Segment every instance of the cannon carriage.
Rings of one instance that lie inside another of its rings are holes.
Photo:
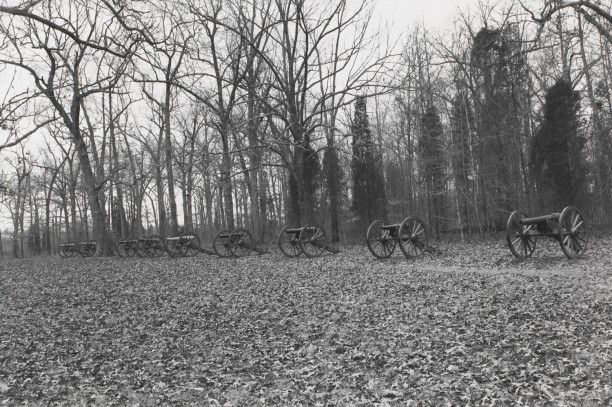
[[[519,210],[512,212],[508,220],[506,230],[506,239],[510,250],[517,259],[525,259],[531,257],[535,249],[537,237],[549,237],[558,241],[564,254],[571,259],[582,257],[587,249],[588,233],[586,221],[582,213],[576,208],[572,206],[567,206],[561,212],[535,217],[529,217],[523,212]]]
[[[406,258],[412,258],[422,255],[424,251],[428,250],[429,235],[427,226],[422,220],[417,217],[410,216],[399,223],[392,224],[386,220],[376,220],[370,224],[366,234],[366,239],[367,245],[371,253],[378,259],[384,259],[390,257],[394,252],[398,245]]]
[[[249,230],[242,228],[237,228],[231,231],[227,229],[223,229],[216,234],[213,240],[213,252],[220,257],[233,257],[235,258],[249,256],[254,252],[260,255],[269,253],[268,250],[257,245],[253,236]]]
[[[192,257],[201,251],[199,237],[190,231],[177,236],[165,238],[157,234],[146,237],[132,237],[118,241],[116,247],[117,254],[121,257],[148,257],[155,258],[163,256],[167,254],[171,257]]]
[[[294,227],[284,226],[280,233],[278,240],[278,248],[286,257],[297,257],[302,253],[311,258],[319,257],[326,251],[335,254],[341,252],[337,248],[328,244],[327,234],[323,228],[318,225],[312,224],[299,227]]]
[[[87,241],[82,241],[78,243],[74,242],[68,242],[60,243],[58,247],[58,253],[60,257],[65,258],[71,258],[75,257],[79,255],[83,257],[93,257],[97,251],[97,240],[89,240]]]
[[[169,237],[165,239],[165,251],[172,257],[195,257],[200,251],[201,247],[199,237],[195,234],[190,232],[186,232],[178,236]]]

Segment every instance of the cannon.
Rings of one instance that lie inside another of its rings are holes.
[[[172,257],[192,257],[197,255],[201,250],[199,237],[195,234],[191,232],[185,232],[178,236],[165,238],[165,251]],[[163,239],[158,236],[153,236],[152,245],[161,245],[161,240],[157,241],[156,239]]]
[[[58,254],[63,258],[71,258],[80,255],[83,257],[90,257],[94,256],[97,251],[97,240],[89,240],[87,241],[82,241],[78,243],[74,242],[69,242],[61,243],[58,248]]]
[[[269,253],[266,249],[256,246],[252,233],[246,229],[242,228],[237,228],[231,231],[224,229],[218,232],[213,239],[213,249],[214,253],[221,257],[242,257],[247,256],[254,252],[261,255]]]
[[[69,258],[76,257],[79,253],[79,245],[75,242],[63,242],[65,243],[60,243],[58,247],[58,253],[61,258]]]
[[[525,259],[531,257],[535,249],[538,235],[552,238],[558,241],[564,254],[571,259],[582,257],[587,248],[588,234],[586,221],[582,213],[576,208],[572,206],[567,206],[561,212],[530,218],[523,212],[519,210],[512,212],[508,220],[506,230],[506,240],[512,254],[519,259]]]
[[[127,239],[119,240],[116,245],[116,250],[117,254],[121,257],[133,257],[137,255],[142,258],[142,254],[140,250],[140,243],[143,238],[131,237]]]
[[[310,224],[299,227],[294,227],[284,226],[279,235],[278,242],[279,251],[288,257],[296,257],[303,253],[310,258],[319,257],[326,251],[336,254],[341,251],[337,248],[328,244],[327,235],[324,229],[318,225]]]
[[[430,251],[428,244],[429,236],[427,226],[422,220],[417,217],[410,216],[399,223],[392,224],[385,220],[376,220],[370,224],[367,231],[366,238],[367,245],[371,253],[378,259],[384,259],[391,256],[399,243],[400,248],[406,258],[412,258],[422,255],[424,251]]]
[[[188,232],[177,236],[166,238],[159,235],[153,235],[146,237],[131,237],[117,242],[116,251],[120,257],[132,257],[136,256],[141,257],[145,256],[155,258],[163,256],[167,253],[172,257],[190,257],[195,256],[200,250],[200,240],[198,236],[192,233]]]

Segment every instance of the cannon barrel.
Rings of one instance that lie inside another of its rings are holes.
[[[555,213],[536,217],[520,219],[520,224],[526,225],[541,224],[545,223],[550,220],[557,221],[559,220],[560,214],[561,213]]]

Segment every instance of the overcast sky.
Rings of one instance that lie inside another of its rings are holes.
[[[404,32],[407,26],[412,26],[416,23],[420,22],[424,22],[427,28],[434,29],[441,29],[452,21],[452,16],[456,14],[458,5],[466,6],[474,0],[375,0],[377,3],[375,7],[376,14],[380,19],[394,23],[394,28]]]

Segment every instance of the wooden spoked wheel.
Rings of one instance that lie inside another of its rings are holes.
[[[281,230],[278,240],[278,245],[279,249],[285,256],[290,257],[298,257],[302,253],[302,249],[299,242],[299,236],[295,233],[287,231],[296,229],[286,226]]]
[[[124,246],[124,252],[127,257],[133,257],[138,254],[139,250],[138,245],[139,247],[139,240],[136,238],[130,238],[125,241]]]
[[[525,213],[517,210],[511,214],[508,220],[506,230],[506,240],[512,254],[517,258],[522,260],[531,257],[535,249],[537,236],[534,232],[535,225],[532,224],[526,225],[520,222],[527,217]]]
[[[73,258],[79,255],[80,253],[79,248],[80,250],[79,244],[78,244],[74,242],[68,242],[61,245],[60,244],[60,249],[57,251],[61,250],[60,255],[61,257],[63,251],[63,257],[66,258]]]
[[[366,240],[370,252],[378,259],[384,259],[390,257],[396,248],[397,242],[396,236],[392,235],[391,230],[382,228],[390,224],[387,220],[375,220],[369,227],[367,231]]]
[[[221,257],[231,257],[233,254],[231,246],[229,243],[229,239],[230,231],[226,229],[223,229],[216,234],[213,241],[213,249],[216,254]]]
[[[73,258],[78,256],[80,253],[79,248],[79,244],[75,243],[70,243],[66,248],[66,252],[68,256],[69,257]]]
[[[174,258],[182,256],[181,255],[180,251],[179,246],[180,248],[179,241],[179,237],[171,237],[166,239],[165,240],[165,245],[166,251],[170,257]]]
[[[154,258],[164,256],[166,253],[165,243],[163,237],[159,235],[151,235],[145,240],[143,248],[143,252],[149,257]]]
[[[200,240],[198,236],[191,232],[187,232],[182,234],[179,238],[179,243],[178,243],[180,255],[183,257],[194,257],[199,253],[200,249]]]
[[[97,251],[97,241],[95,240],[91,240],[89,241],[85,241],[80,243],[79,251],[82,257],[93,257]]]
[[[322,228],[317,225],[305,225],[302,229],[299,235],[299,243],[301,250],[307,257],[312,258],[321,256],[327,245],[327,235],[323,228]]]
[[[406,257],[409,258],[419,256],[423,253],[428,246],[429,236],[428,230],[426,224],[420,219],[416,217],[407,217],[401,224],[398,231],[398,239],[400,248]]]
[[[559,241],[563,252],[569,259],[580,258],[584,254],[587,248],[588,236],[586,221],[583,215],[577,208],[568,205],[561,213],[558,224],[559,228]]]
[[[58,248],[58,253],[61,258],[67,258],[68,256],[65,250],[65,246],[64,244],[60,244]]]
[[[125,245],[126,241],[125,240],[121,240],[120,242],[119,240],[115,246],[115,250],[118,256],[121,257],[126,257],[125,250]]]
[[[239,228],[232,231],[228,238],[231,248],[233,257],[242,257],[250,255],[254,247],[254,240],[252,235],[247,229]]]

